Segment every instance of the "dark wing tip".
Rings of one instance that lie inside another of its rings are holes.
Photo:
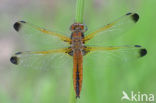
[[[21,24],[18,22],[16,22],[13,27],[14,27],[14,29],[18,32],[21,27]]]
[[[16,31],[18,32],[20,29],[22,25],[20,24],[23,23],[27,23],[24,21],[18,21],[20,22],[15,22],[14,26],[13,26]]]
[[[18,57],[14,56],[13,55],[10,59],[10,62],[16,65],[18,65]]]
[[[135,13],[132,15],[132,19],[135,21],[133,22],[137,22],[139,19],[139,15],[136,13]]]
[[[146,55],[147,54],[147,50],[144,48],[145,49],[140,49],[139,54],[140,52],[140,57],[142,57]]]

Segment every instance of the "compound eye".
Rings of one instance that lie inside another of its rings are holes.
[[[71,25],[70,30],[73,31],[75,30],[75,26],[73,25]]]
[[[79,29],[80,27],[80,30],[84,30],[84,25],[80,25]]]
[[[83,31],[84,32],[88,30],[86,25],[82,24],[74,23],[76,24],[72,24],[70,28],[71,31],[80,30],[78,31]]]

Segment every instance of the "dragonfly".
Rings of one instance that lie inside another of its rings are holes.
[[[125,50],[123,49],[129,50],[133,49],[137,55],[138,57],[142,57],[146,55],[147,54],[147,50],[143,47],[139,45],[133,45],[113,46],[90,46],[89,43],[90,41],[98,36],[102,39],[104,40],[105,39],[104,37],[111,35],[111,32],[113,34],[113,38],[116,38],[116,35],[119,34],[119,35],[126,31],[137,23],[139,19],[139,15],[137,13],[133,13],[129,12],[110,23],[102,26],[102,27],[99,28],[92,32],[86,32],[87,30],[87,26],[84,24],[75,22],[70,26],[71,36],[69,37],[59,33],[51,31],[48,30],[37,26],[33,24],[29,23],[25,21],[19,21],[14,24],[14,29],[18,32],[23,31],[21,30],[25,29],[25,26],[30,27],[30,28],[40,32],[44,34],[42,35],[48,35],[53,38],[54,37],[61,41],[63,44],[67,44],[67,48],[66,46],[61,48],[56,49],[52,49],[43,51],[26,51],[16,52],[10,59],[11,63],[12,63],[15,65],[19,65],[23,60],[22,56],[26,55],[30,56],[35,55],[39,55],[44,56],[49,54],[53,54],[50,56],[52,56],[57,53],[61,53],[65,54],[69,56],[69,58],[72,58],[73,64],[73,83],[74,89],[76,96],[76,98],[80,98],[80,94],[82,89],[83,73],[83,57],[89,53],[99,51],[109,51],[107,52],[118,50]],[[126,29],[121,29],[124,27]],[[102,40],[101,43],[103,42]]]

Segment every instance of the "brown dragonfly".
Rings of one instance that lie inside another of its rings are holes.
[[[136,45],[116,46],[89,46],[89,42],[93,39],[97,37],[97,36],[101,38],[99,39],[103,39],[103,41],[101,41],[101,43],[104,41],[105,37],[106,37],[113,34],[113,38],[114,38],[130,28],[131,27],[138,22],[139,18],[139,15],[136,13],[127,13],[118,19],[110,23],[99,28],[92,32],[88,33],[86,33],[87,29],[86,25],[79,23],[75,23],[70,26],[71,36],[69,37],[65,36],[65,35],[47,30],[39,27],[27,22],[23,21],[19,21],[14,24],[14,28],[18,33],[27,27],[29,27],[34,30],[42,32],[42,33],[50,36],[53,38],[58,38],[63,44],[67,44],[68,46],[63,47],[65,48],[54,49],[43,51],[24,51],[15,53],[10,59],[11,63],[15,64],[16,65],[20,65],[24,60],[26,58],[29,56],[36,55],[44,56],[49,54],[53,54],[48,57],[52,56],[57,53],[63,53],[68,55],[73,58],[73,81],[74,89],[76,94],[76,98],[80,98],[80,93],[82,88],[83,74],[83,56],[84,56],[91,52],[100,51],[106,51],[125,50],[129,50],[133,49],[137,55],[138,57],[142,57],[146,55],[147,54],[147,50],[141,46],[140,45]],[[26,57],[22,58],[24,55],[28,55]],[[98,41],[100,40],[95,40]]]

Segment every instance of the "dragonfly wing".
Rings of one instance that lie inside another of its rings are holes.
[[[87,44],[95,44],[93,45],[97,44],[99,45],[105,42],[107,42],[111,41],[111,40],[116,38],[123,34],[123,33],[132,27],[133,27],[134,23],[135,25],[139,19],[139,15],[136,13],[128,13],[124,15],[111,23],[104,26],[90,33],[88,33],[88,36],[87,34],[84,40],[87,41]]]
[[[58,33],[49,31],[45,29],[32,24],[24,21],[19,21],[14,24],[14,29],[22,35],[24,39],[25,40],[31,45],[35,47],[39,46],[39,48],[43,48],[44,50],[47,49],[51,49],[53,47],[55,48],[60,47],[65,47],[66,45],[66,48],[69,44],[70,38],[69,38],[64,35],[62,35]]]
[[[47,69],[56,68],[61,68],[65,66],[66,65],[70,65],[67,63],[72,63],[72,58],[67,55],[69,54],[65,54],[68,52],[68,49],[64,48],[66,49],[60,49],[44,51],[37,51],[31,52],[33,51],[18,52],[13,55],[10,59],[11,63],[23,68],[32,69],[45,69],[43,70]]]
[[[134,58],[132,59],[136,58],[134,59],[145,56],[147,54],[147,50],[139,45],[132,45],[134,46],[128,45],[124,45],[126,46],[116,46],[102,47],[89,47],[87,46],[85,50],[85,51],[89,53],[92,52],[99,52],[99,51],[104,53],[107,54],[111,54],[112,56],[116,56],[122,59],[122,57],[125,59],[129,59],[126,57]]]

